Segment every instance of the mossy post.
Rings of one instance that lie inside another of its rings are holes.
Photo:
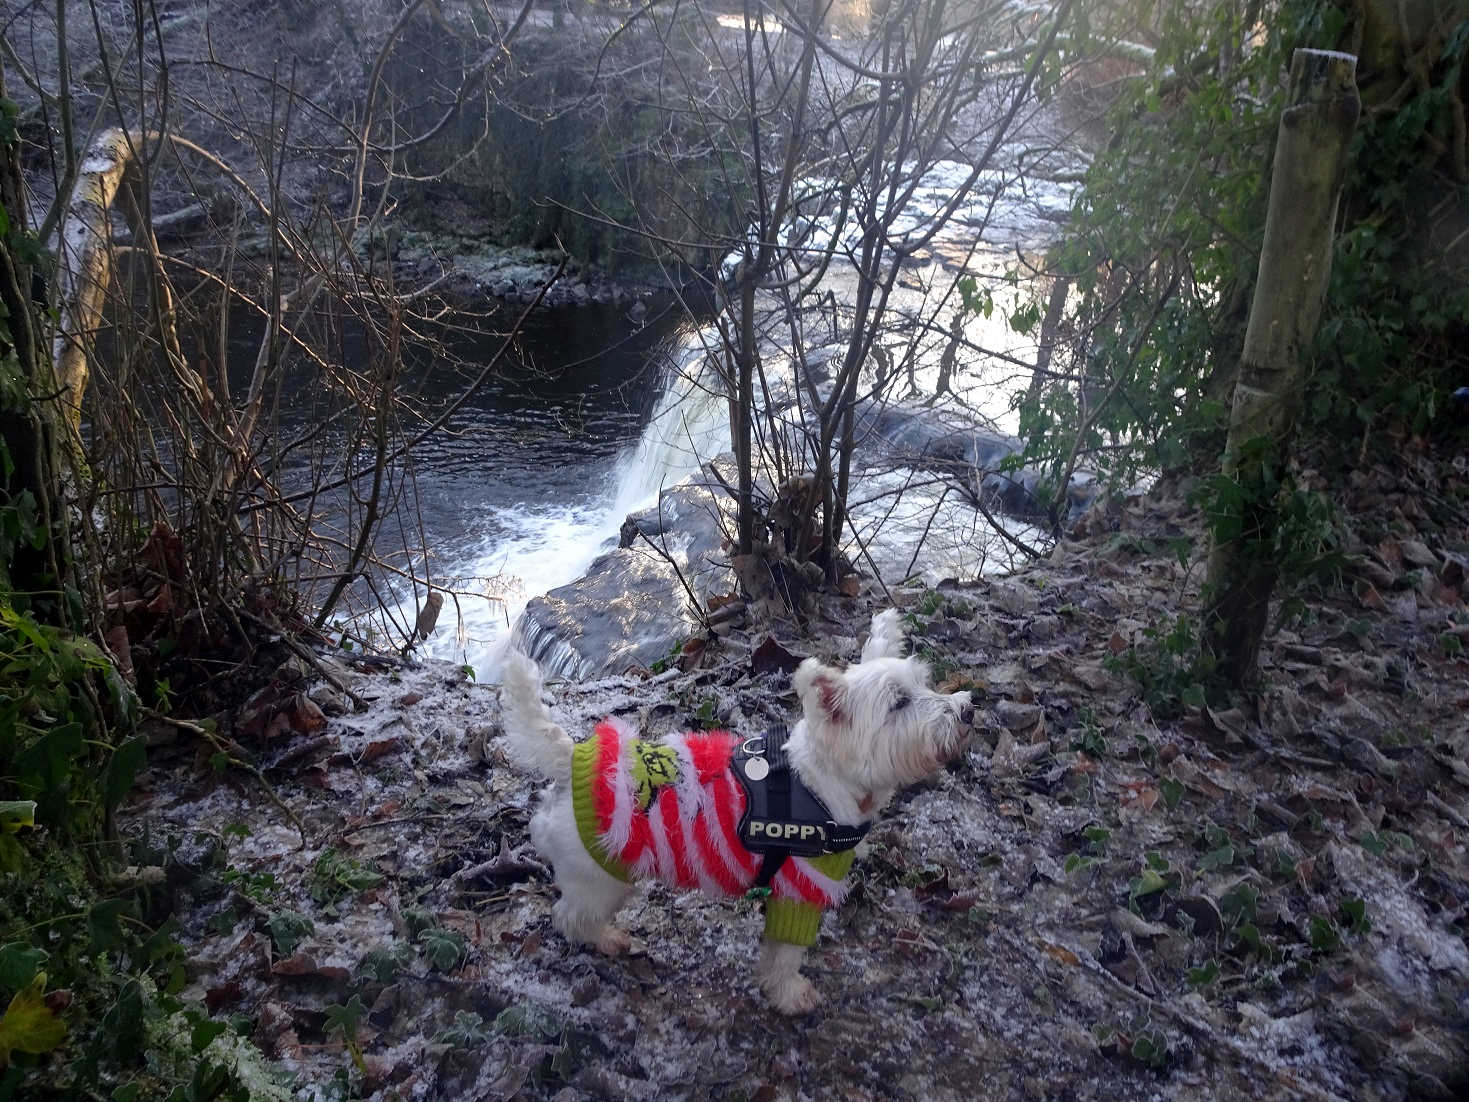
[[[1216,500],[1202,643],[1221,679],[1236,689],[1253,681],[1276,577],[1277,498],[1302,401],[1307,370],[1305,351],[1316,331],[1328,282],[1338,198],[1359,109],[1353,54],[1298,48],[1292,58],[1290,98],[1279,126],[1263,246],[1237,381],[1222,472],[1235,486],[1229,505]]]

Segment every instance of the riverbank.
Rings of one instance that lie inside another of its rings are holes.
[[[858,854],[858,884],[812,954],[810,973],[827,1001],[812,1017],[788,1023],[769,1014],[752,979],[755,908],[651,890],[625,911],[636,949],[614,961],[567,946],[548,923],[554,892],[524,833],[535,785],[504,766],[495,691],[439,664],[371,671],[340,655],[327,665],[340,685],[302,686],[328,716],[322,728],[280,731],[249,748],[298,829],[246,774],[215,776],[187,743],[156,744],[124,829],[181,841],[161,860],[190,958],[188,996],[233,1019],[287,1075],[322,1092],[334,1076],[354,1081],[366,1097],[723,1097],[1022,1098],[1026,1097],[1431,1098],[1466,1061],[1461,996],[1469,977],[1469,894],[1465,623],[1468,488],[1455,466],[1417,454],[1412,470],[1372,468],[1342,501],[1353,526],[1348,584],[1305,597],[1304,615],[1266,642],[1267,685],[1257,709],[1210,710],[1190,705],[1175,617],[1197,607],[1199,523],[1178,486],[1098,512],[1046,562],[970,586],[895,590],[916,650],[949,682],[979,691],[987,735],[937,782],[902,794]],[[551,686],[557,719],[575,733],[612,713],[654,732],[711,723],[752,730],[791,716],[786,654],[852,661],[878,596],[866,587],[855,597],[822,597],[805,641],[787,625],[740,622],[688,646],[669,668]],[[357,997],[359,1066],[331,1023]]]

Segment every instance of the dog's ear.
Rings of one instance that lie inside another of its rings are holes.
[[[824,665],[814,658],[806,658],[794,673],[793,683],[804,710],[815,710],[831,724],[844,724],[847,720],[847,688],[845,677],[840,671]]]

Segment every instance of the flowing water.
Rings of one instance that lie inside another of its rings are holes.
[[[459,420],[461,432],[426,444],[417,461],[420,509],[434,558],[433,583],[458,593],[441,614],[439,630],[420,648],[426,654],[472,665],[480,677],[493,677],[510,626],[529,599],[577,579],[597,555],[616,546],[623,518],[696,469],[701,461],[728,448],[727,403],[701,379],[708,332],[689,324],[653,326],[628,334],[632,323],[616,312],[579,306],[545,313],[524,335],[539,371],[522,362],[505,378],[492,381]],[[411,598],[404,594],[405,614],[412,619]]]
[[[480,678],[494,678],[513,622],[530,599],[579,578],[598,555],[615,547],[623,519],[729,446],[727,404],[705,378],[706,344],[717,343],[711,330],[669,320],[644,326],[613,307],[590,305],[542,312],[528,321],[518,360],[488,382],[452,421],[452,432],[436,435],[415,451],[414,473],[422,534],[430,552],[427,573],[432,586],[451,594],[422,653],[472,666]],[[913,570],[922,543],[930,576],[973,575],[988,567],[995,534],[978,520],[973,509],[943,487],[913,487],[912,471],[865,470],[853,493],[858,564],[895,581]],[[976,199],[956,214],[956,237],[936,241],[925,263],[905,269],[895,307],[921,309],[931,287],[944,287],[956,269],[995,274],[1014,264],[1014,246],[1049,236],[1048,218],[1066,207],[1066,190],[1052,187],[1042,198]],[[1035,348],[1007,328],[1004,305],[989,316],[970,317],[964,336],[974,344],[1002,354],[987,367],[970,359],[954,382],[970,396],[969,410],[988,415],[1000,429],[1009,424],[1008,395],[1026,382],[1023,366]],[[466,364],[462,371],[419,370],[416,381],[427,409],[447,402],[498,346],[498,337],[455,337],[453,350]],[[943,167],[924,179],[923,203],[941,205],[960,166]],[[917,367],[917,382],[931,393],[936,368],[935,344]],[[412,624],[422,594],[401,587],[400,621]],[[985,221],[1001,248],[974,254],[971,244]],[[840,302],[848,292],[837,276],[833,291]]]

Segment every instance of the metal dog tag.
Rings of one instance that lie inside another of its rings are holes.
[[[769,774],[769,764],[763,757],[753,757],[746,760],[743,766],[744,773],[751,781],[758,782],[764,779]]]

